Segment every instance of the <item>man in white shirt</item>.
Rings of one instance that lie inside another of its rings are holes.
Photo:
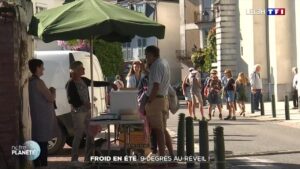
[[[261,65],[257,64],[254,67],[254,71],[250,76],[251,91],[254,97],[254,110],[256,111],[260,111],[259,107],[260,99],[261,101],[262,84],[262,80],[260,74],[261,69]]]
[[[146,115],[149,122],[150,128],[152,132],[156,135],[159,152],[160,157],[165,155],[165,147],[167,146],[170,156],[174,156],[172,144],[170,135],[166,129],[166,123],[168,116],[169,111],[168,92],[168,88],[170,84],[170,70],[169,65],[166,60],[160,58],[159,52],[159,48],[155,46],[148,46],[145,50],[145,52],[147,63],[150,67],[148,89],[146,94],[148,97],[148,101],[145,107]]]

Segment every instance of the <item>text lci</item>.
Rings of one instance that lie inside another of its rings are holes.
[[[285,15],[285,8],[267,8],[267,15]]]

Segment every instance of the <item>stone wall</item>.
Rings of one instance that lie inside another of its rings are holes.
[[[217,6],[218,10],[216,18],[216,30],[217,52],[217,60],[218,72],[224,72],[225,69],[231,69],[234,77],[235,76],[237,75],[237,60],[240,54],[239,47],[240,47],[238,23],[237,10],[237,0],[222,0],[217,4],[214,5]]]
[[[0,1],[0,11],[4,8],[9,8],[13,12],[8,15],[1,13],[0,16],[0,80],[0,103],[1,107],[0,112],[0,162],[1,169],[13,169],[24,168],[26,161],[22,161],[20,157],[12,156],[11,153],[12,146],[21,145],[27,140],[31,138],[30,132],[31,130],[30,126],[31,126],[29,113],[28,96],[28,89],[27,84],[28,74],[27,61],[32,56],[31,39],[26,33],[28,21],[26,17],[26,11],[19,6],[14,6],[6,4]],[[33,4],[29,3],[28,5]]]

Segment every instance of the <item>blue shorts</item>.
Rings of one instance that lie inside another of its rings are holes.
[[[235,99],[234,98],[235,96],[234,91],[230,90],[228,91],[226,91],[226,98],[227,102],[234,102]]]

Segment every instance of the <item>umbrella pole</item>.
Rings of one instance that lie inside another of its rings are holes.
[[[91,117],[93,117],[94,105],[94,90],[93,75],[93,36],[91,36],[90,39],[90,63],[91,79]]]

